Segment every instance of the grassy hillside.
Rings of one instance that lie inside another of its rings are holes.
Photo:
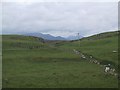
[[[101,39],[97,39],[91,40],[85,39],[78,41],[72,41],[70,42],[66,41],[48,42],[44,42],[44,40],[40,38],[30,37],[24,36],[12,35],[8,36],[6,35],[4,36],[3,37],[3,86],[5,88],[55,88],[109,88],[117,88],[118,86],[118,82],[117,77],[110,75],[104,73],[104,68],[96,64],[90,63],[87,61],[85,61],[78,55],[73,52],[73,49],[76,49],[88,54],[92,55],[100,60],[105,60],[110,61],[116,64],[118,63],[117,60],[117,54],[119,53],[114,53],[111,51],[116,50],[117,50],[117,40],[117,36],[106,37],[106,38]]]
[[[88,37],[82,38],[84,39],[93,40],[102,39],[112,37],[116,36],[120,33],[118,31],[115,31],[111,32],[106,32],[94,35]],[[81,39],[81,40],[82,40],[82,39]]]
[[[84,53],[86,53],[93,56],[98,59],[98,60],[102,62],[106,62],[116,65],[118,65],[118,36],[118,32],[111,32],[107,33],[104,33],[96,35],[90,37],[84,38],[80,40],[63,43],[59,43],[58,46],[62,48],[67,48],[72,49],[74,48]],[[113,51],[117,51],[116,53],[113,53]]]
[[[46,46],[46,44],[44,44],[44,40],[41,38],[33,37],[29,36],[15,35],[4,35],[2,36],[3,42],[2,40],[3,45],[3,49],[25,49],[40,48]]]

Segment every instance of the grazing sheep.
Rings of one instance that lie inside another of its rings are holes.
[[[77,54],[79,54],[79,52],[77,51],[74,52]]]
[[[105,68],[105,72],[109,72],[110,71],[110,67],[106,66]]]
[[[76,54],[80,54],[78,53],[80,52],[74,49],[73,50]]]
[[[85,59],[86,58],[82,53],[81,57]]]
[[[91,55],[90,58],[93,58]]]
[[[105,72],[109,72],[110,70],[110,64],[106,65],[104,65],[105,67]]]
[[[97,62],[98,66],[100,63],[101,62]]]
[[[116,72],[115,71],[114,67],[113,69],[111,69],[112,72]]]
[[[99,62],[96,60],[92,61],[96,64]]]
[[[85,59],[87,57],[84,56],[83,58]]]
[[[97,64],[98,62],[96,59],[95,63]]]

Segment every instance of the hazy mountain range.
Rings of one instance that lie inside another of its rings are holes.
[[[83,38],[83,36],[78,36],[80,37],[76,36],[69,36],[65,39],[70,40],[75,40]]]
[[[67,38],[59,36],[56,37],[49,34],[35,33],[27,33],[23,35],[30,36],[40,37],[47,40],[74,40],[78,39],[78,36],[68,36]],[[83,36],[79,36],[79,40],[81,38],[83,38]]]

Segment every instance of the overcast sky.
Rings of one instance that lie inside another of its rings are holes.
[[[30,3],[12,2],[3,2],[2,5],[2,33],[18,33],[25,32],[29,33],[34,32],[51,34],[55,36],[62,36],[66,37],[70,35],[75,35],[79,32],[81,36],[87,36],[102,32],[112,31],[117,30],[118,26],[118,9],[117,2],[40,2],[36,3],[34,2]]]

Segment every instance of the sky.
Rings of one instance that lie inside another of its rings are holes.
[[[18,0],[20,1],[12,0],[11,2],[7,0],[3,1],[5,2],[2,2],[2,9],[0,9],[2,16],[2,25],[0,21],[0,24],[2,28],[2,32],[3,34],[28,33],[41,33],[50,34],[56,36],[60,36],[67,37],[71,35],[75,35],[78,33],[83,36],[88,36],[99,33],[104,32],[113,31],[117,30],[118,26],[118,5],[117,0],[115,1],[117,2],[107,2],[109,0],[106,0],[106,2],[87,2],[89,1],[85,0],[86,2],[71,1],[67,2],[63,2],[59,1],[57,2],[53,1],[45,2],[41,0],[41,2],[30,0],[30,2],[26,2],[25,0]]]

